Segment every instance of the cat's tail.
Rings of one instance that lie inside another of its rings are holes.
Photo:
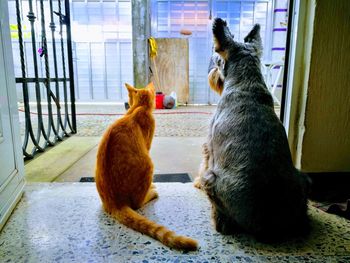
[[[196,250],[198,246],[198,242],[190,238],[184,236],[176,235],[175,232],[171,231],[165,227],[158,224],[137,213],[137,212],[129,207],[125,206],[120,209],[114,211],[112,214],[119,222],[137,231],[147,235],[156,239],[163,243],[165,245],[172,248],[183,250]]]

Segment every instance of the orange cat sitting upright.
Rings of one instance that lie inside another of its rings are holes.
[[[163,226],[149,220],[135,211],[150,201],[158,197],[155,187],[152,183],[153,177],[153,164],[149,154],[155,127],[155,121],[152,112],[154,108],[155,92],[152,82],[145,89],[136,89],[127,84],[125,85],[128,90],[130,107],[126,114],[121,118],[115,121],[105,132],[100,143],[97,155],[95,178],[97,189],[102,201],[104,210],[115,218],[121,223],[135,230],[152,237],[160,241],[167,246],[178,249],[191,250],[197,249],[197,241],[186,237],[177,235]]]

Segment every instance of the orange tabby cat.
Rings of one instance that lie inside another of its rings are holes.
[[[158,195],[152,182],[153,178],[153,165],[149,152],[154,133],[155,125],[155,121],[152,112],[154,108],[155,92],[152,82],[144,89],[136,89],[126,84],[129,94],[129,101],[130,107],[126,114],[121,118],[115,121],[107,130],[103,136],[98,149],[95,176],[96,185],[103,204],[104,209],[114,217],[121,223],[135,230],[152,237],[160,241],[167,246],[178,249],[191,250],[197,249],[197,241],[183,236],[179,236],[166,228],[142,216],[135,211],[150,201],[158,197]]]

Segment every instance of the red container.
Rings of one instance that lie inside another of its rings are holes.
[[[166,95],[161,92],[157,92],[156,95],[156,109],[162,109],[164,108],[163,104],[164,96]]]

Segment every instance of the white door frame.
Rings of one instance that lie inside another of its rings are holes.
[[[22,195],[25,183],[24,180],[24,166],[23,155],[21,147],[21,140],[20,135],[16,88],[14,70],[10,32],[8,10],[8,5],[6,0],[0,0],[0,45],[2,45],[4,61],[0,61],[0,67],[4,68],[6,82],[7,98],[3,98],[9,102],[4,105],[9,108],[13,150],[15,158],[15,167],[11,174],[6,175],[6,179],[2,185],[0,185],[0,199],[7,201],[1,203],[4,204],[0,209],[0,230],[4,225]],[[7,153],[0,153],[2,156]],[[0,172],[1,174],[1,167]]]
[[[305,1],[301,0],[294,0],[293,16],[289,19],[292,19],[290,44],[290,53],[288,58],[289,64],[287,75],[288,77],[286,84],[286,94],[284,103],[285,107],[283,122],[287,133],[290,147],[294,163],[298,169],[301,165],[301,144],[303,140],[303,136],[305,131],[305,115],[307,95],[308,80],[311,60],[311,51],[313,35],[313,30],[314,16],[316,4],[316,0]]]

